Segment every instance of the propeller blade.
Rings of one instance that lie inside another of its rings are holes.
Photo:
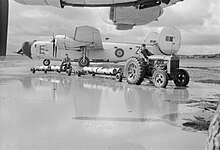
[[[52,44],[53,56],[54,58],[55,56],[55,37],[53,32]]]
[[[9,4],[8,0],[0,0],[0,60],[4,60],[6,55],[7,43],[7,37],[8,21],[8,10]]]

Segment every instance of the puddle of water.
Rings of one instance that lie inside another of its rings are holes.
[[[46,76],[30,76],[23,79],[5,81],[0,84],[0,132],[1,149],[97,149],[162,149],[204,149],[206,135],[202,134],[182,131],[181,129],[166,123],[169,120],[175,122],[177,116],[169,115],[166,121],[163,116],[167,114],[179,114],[179,108],[178,102],[188,102],[190,95],[188,89],[176,89],[172,87],[165,89],[158,89],[151,86],[133,86],[109,81],[105,82],[99,79],[71,77],[62,78],[59,76]],[[175,103],[166,101],[175,101]]]

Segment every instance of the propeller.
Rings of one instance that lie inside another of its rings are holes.
[[[0,60],[4,60],[6,55],[7,43],[7,39],[8,23],[8,12],[9,4],[8,0],[0,0]]]
[[[52,43],[53,56],[55,57],[55,37],[53,32],[53,36],[51,41]]]

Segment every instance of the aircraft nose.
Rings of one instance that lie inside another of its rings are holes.
[[[34,42],[29,42],[27,41],[23,43],[22,48],[21,48],[24,54],[28,57],[32,59],[31,48],[31,47],[33,43]]]

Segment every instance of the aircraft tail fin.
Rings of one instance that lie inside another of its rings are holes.
[[[89,26],[78,26],[80,27],[76,27],[74,35],[74,40],[80,42],[85,43],[85,45],[93,46],[94,47],[101,48],[103,47],[102,42],[100,31],[96,28]]]

